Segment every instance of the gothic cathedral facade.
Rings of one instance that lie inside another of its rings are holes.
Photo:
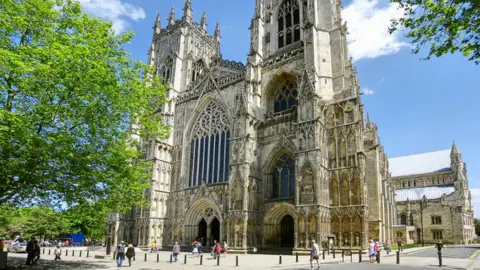
[[[186,0],[182,17],[177,19],[173,7],[164,28],[159,14],[156,19],[148,62],[156,68],[160,77],[171,86],[168,92],[169,103],[162,107],[164,118],[172,127],[171,136],[165,140],[154,140],[147,143],[147,160],[154,165],[151,187],[146,193],[151,203],[148,208],[133,210],[129,215],[121,215],[115,226],[116,240],[124,240],[145,247],[155,242],[162,246],[170,246],[175,242],[189,246],[196,236],[228,243],[229,248],[247,252],[253,248],[289,248],[305,251],[313,238],[325,248],[331,242],[335,247],[366,248],[369,239],[391,240],[395,213],[394,189],[388,174],[388,162],[377,134],[377,126],[365,118],[356,70],[347,54],[346,25],[341,23],[341,0],[256,0],[255,12],[250,25],[251,36],[249,53],[245,64],[223,59],[220,50],[220,28],[218,24],[213,35],[208,34],[205,13],[200,23],[192,22],[192,1]]]

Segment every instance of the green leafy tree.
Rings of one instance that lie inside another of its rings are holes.
[[[407,37],[412,38],[412,42],[414,46],[413,51],[416,55],[420,51],[422,47],[429,47],[429,54],[423,59],[429,59],[433,56],[442,56],[449,53],[460,52],[476,63],[480,64],[480,1],[476,0],[391,0],[391,2],[399,4],[404,11],[404,15],[402,18],[393,20],[390,29],[390,34],[403,28],[407,30]]]
[[[157,110],[165,101],[165,87],[152,75],[154,71],[145,64],[132,60],[123,47],[134,37],[132,33],[116,36],[111,24],[89,16],[81,11],[81,5],[75,0],[2,0],[0,7],[0,204],[7,203],[22,205],[46,205],[65,208],[89,204],[101,199],[103,207],[122,212],[134,206],[145,203],[143,192],[149,185],[150,169],[148,163],[139,161],[144,155],[135,138],[163,138],[170,131],[162,122]]]
[[[108,216],[110,212],[108,208],[98,202],[96,202],[89,205],[78,206],[68,210],[63,213],[63,216],[67,225],[69,229],[64,232],[75,233],[84,233],[87,238],[94,239],[100,239],[104,238],[107,233],[107,224],[105,220]]]

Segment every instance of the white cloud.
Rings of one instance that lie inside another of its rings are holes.
[[[374,91],[373,90],[368,88],[364,88],[363,90],[362,88],[362,93],[365,95],[373,95],[374,93]]]
[[[113,29],[118,33],[121,33],[127,30],[129,24],[128,21],[130,20],[137,21],[145,18],[146,16],[145,12],[142,7],[135,6],[122,0],[80,0],[80,3],[83,7],[84,11],[92,15],[102,19],[112,21],[113,25]]]
[[[380,6],[378,0],[354,0],[351,4],[345,7],[342,12],[342,16],[347,23],[348,35],[347,40],[349,47],[349,52],[355,61],[364,58],[374,58],[385,55],[393,54],[397,52],[403,47],[409,45],[401,40],[401,32],[395,32],[392,36],[387,32],[392,18],[398,18],[402,16],[403,12],[397,8],[399,4],[389,3],[384,7]]]
[[[470,188],[472,207],[473,205],[475,217],[480,217],[480,188]]]

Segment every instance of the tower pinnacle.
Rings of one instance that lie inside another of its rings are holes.
[[[156,32],[156,34],[160,33],[161,27],[161,20],[160,13],[158,13],[153,27],[154,31],[155,34]]]
[[[206,14],[204,11],[201,18],[201,22],[200,23],[203,30],[206,31],[207,29],[207,19]]]
[[[173,6],[172,6],[169,16],[169,23],[168,25],[170,26],[175,24],[175,10]]]
[[[216,27],[214,33],[214,39],[218,42],[220,42],[220,25],[218,21],[216,24]]]
[[[192,20],[192,9],[191,0],[186,0],[185,3],[183,10],[184,11],[183,20],[189,22],[193,21]]]

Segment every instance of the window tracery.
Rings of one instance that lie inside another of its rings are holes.
[[[300,40],[300,10],[298,5],[298,1],[294,0],[284,0],[280,7],[279,7],[277,19],[278,33],[278,49],[288,45]]]
[[[164,61],[161,75],[164,80],[165,78],[165,81],[170,82],[173,75],[172,73],[173,67],[173,60],[171,57],[167,57]]]
[[[291,156],[287,154],[283,154],[277,161],[275,165],[272,169],[273,183],[273,198],[287,198],[295,196],[295,161]]]
[[[189,186],[199,186],[203,179],[208,184],[228,182],[230,147],[229,143],[230,133],[230,127],[228,118],[226,112],[221,108],[217,102],[211,102],[206,108],[195,124],[192,131],[193,135],[191,143],[190,169]]]
[[[192,74],[191,81],[194,82],[198,80],[198,79],[203,73],[205,66],[202,60],[197,60],[193,65],[192,70]]]
[[[274,113],[276,113],[286,111],[292,109],[296,106],[297,100],[297,86],[296,82],[289,81],[287,80],[280,89],[275,96],[274,100]]]

